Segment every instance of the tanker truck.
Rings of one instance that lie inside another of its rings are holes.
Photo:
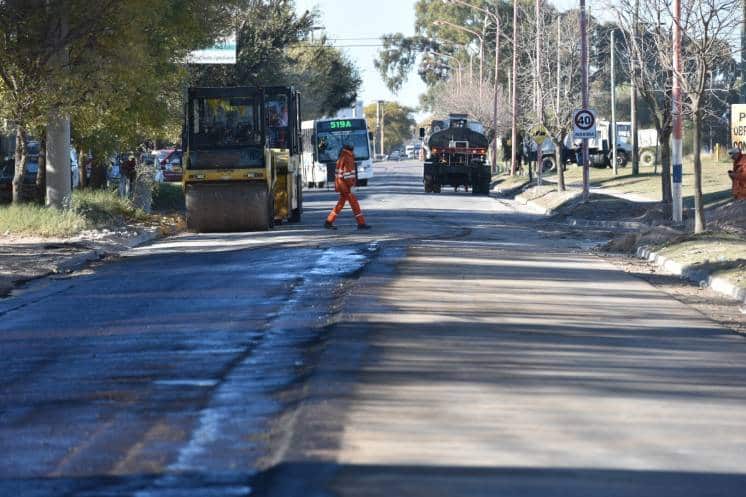
[[[469,119],[467,114],[450,114],[446,120],[433,120],[428,131],[421,127],[420,135],[424,142],[425,160],[423,170],[424,189],[426,193],[440,193],[443,186],[452,186],[456,190],[462,186],[468,191],[470,187],[473,195],[488,195],[490,190],[491,169],[486,160],[488,145],[488,140],[480,123]]]

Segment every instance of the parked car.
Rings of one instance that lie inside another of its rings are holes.
[[[26,166],[26,173],[24,176],[24,184],[35,184],[39,168],[39,163],[40,143],[34,139],[27,142],[26,151],[27,155]]]
[[[13,163],[5,160],[0,165],[0,203],[10,203],[12,200],[12,189],[13,167]]]
[[[182,179],[182,151],[179,149],[175,149],[158,162],[163,172],[164,180],[168,182],[180,182]]]
[[[153,152],[148,152],[140,154],[139,163],[145,165],[154,165],[156,160],[155,151]]]
[[[71,187],[76,188],[80,186],[80,170],[77,152],[76,153],[75,147],[71,146],[70,149],[71,178]]]

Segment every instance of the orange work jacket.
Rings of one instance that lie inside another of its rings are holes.
[[[343,149],[336,163],[336,174],[335,185],[337,191],[347,190],[356,184],[356,166],[353,152],[347,149]]]

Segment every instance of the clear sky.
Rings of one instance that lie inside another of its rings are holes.
[[[377,100],[395,100],[404,105],[416,108],[419,104],[419,95],[425,91],[425,86],[414,70],[399,93],[395,95],[388,90],[373,64],[380,46],[359,46],[363,45],[380,45],[380,38],[383,34],[401,32],[408,36],[414,33],[415,12],[414,7],[416,0],[295,0],[297,11],[303,11],[317,7],[321,15],[321,23],[325,26],[327,36],[333,40],[333,44],[342,48],[360,69],[363,81],[358,97],[367,103]],[[553,0],[552,3],[563,10],[577,6],[578,0]],[[586,2],[593,8],[602,2],[598,0]]]

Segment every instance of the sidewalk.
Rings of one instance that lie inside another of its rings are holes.
[[[117,232],[101,231],[88,232],[70,239],[21,238],[0,235],[0,298],[7,296],[15,287],[28,281],[50,275],[75,271],[94,261],[110,255],[114,255],[157,238],[160,232],[158,228],[141,226],[135,229],[121,230]]]
[[[603,229],[616,233],[616,237],[606,246],[612,251],[630,252],[655,264],[669,273],[686,279],[700,285],[708,286],[722,295],[741,301],[746,301],[746,203],[733,202],[707,211],[708,226],[715,231],[698,236],[690,235],[686,229],[674,229],[666,227],[666,219],[658,203],[641,196],[617,191],[611,188],[592,187],[588,203],[580,203],[581,188],[569,185],[566,192],[558,192],[555,182],[541,186],[533,186],[515,196],[515,201],[530,212],[549,216],[555,221],[563,222],[573,227]]]

